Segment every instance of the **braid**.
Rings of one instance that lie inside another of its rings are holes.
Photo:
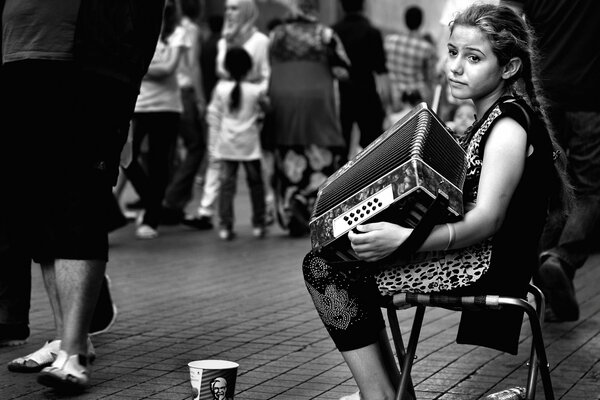
[[[230,112],[234,113],[235,112],[239,110],[241,103],[241,85],[240,80],[236,80],[235,83],[234,87],[231,92],[230,96],[229,107]]]

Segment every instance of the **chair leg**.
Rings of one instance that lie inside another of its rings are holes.
[[[540,366],[539,367],[543,385],[546,400],[554,400],[554,396],[548,361],[543,340],[541,326],[539,320],[534,317],[537,315],[528,314],[530,319],[530,323],[533,335],[533,340],[539,362],[535,364]]]
[[[406,353],[403,341],[396,309],[392,306],[386,308],[387,310],[388,320],[390,325],[395,349],[399,365],[401,370],[404,366],[404,364],[406,357]],[[414,399],[416,399],[416,395],[414,390],[414,386],[412,380],[410,376],[408,376],[407,390],[410,395]]]
[[[401,378],[398,390],[396,396],[396,400],[407,400],[411,398],[415,399],[417,397],[407,392],[407,389],[411,380],[411,371],[415,356],[425,311],[425,305],[417,305],[410,336],[407,350],[403,364]]]
[[[554,400],[554,396],[549,367],[544,345],[541,327],[540,318],[544,318],[526,301],[521,299],[503,299],[503,303],[507,305],[519,307],[527,313],[532,333],[533,346],[535,354],[532,354],[530,358],[530,367],[527,386],[527,400],[534,400],[538,368],[541,375],[546,400]]]
[[[538,371],[538,359],[534,339],[532,338],[531,352],[529,362],[529,370],[526,391],[526,399],[531,400],[535,399]],[[543,322],[545,311],[545,301],[542,292],[536,287],[531,284],[528,291],[534,296],[536,306],[535,308],[540,327]]]

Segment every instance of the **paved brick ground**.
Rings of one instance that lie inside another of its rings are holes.
[[[318,319],[302,281],[299,265],[309,246],[307,239],[289,239],[275,226],[267,238],[260,240],[251,237],[246,194],[243,189],[237,204],[239,209],[238,238],[232,242],[219,242],[214,231],[200,232],[184,227],[165,227],[157,240],[143,242],[133,239],[133,226],[125,227],[111,236],[112,258],[109,267],[114,296],[119,308],[119,319],[112,330],[93,339],[98,355],[93,368],[93,387],[77,399],[191,399],[187,366],[188,361],[211,358],[233,360],[240,364],[236,399],[247,400],[278,399],[334,399],[357,390],[353,379]],[[459,314],[439,309],[428,309],[413,375],[419,399],[478,399],[484,394],[525,382],[527,350],[530,342],[529,330],[524,326],[519,356],[504,355],[489,349],[454,344]],[[557,399],[600,399],[600,255],[595,255],[577,277],[576,283],[583,316],[578,322],[545,325],[545,335]],[[34,350],[53,335],[52,320],[38,269],[34,267],[31,333],[27,346],[0,349],[0,364],[10,360]],[[61,397],[37,384],[34,374],[15,374],[0,368],[0,399],[56,399]],[[413,311],[399,312],[403,332],[409,332]],[[539,386],[537,399],[545,398]]]

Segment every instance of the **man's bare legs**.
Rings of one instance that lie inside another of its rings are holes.
[[[88,332],[106,267],[105,261],[89,260],[70,260],[58,259],[54,263],[43,265],[42,270],[46,288],[54,314],[57,332],[57,338],[61,338],[61,349],[70,355],[80,354],[87,355],[87,344]]]
[[[356,350],[342,352],[342,355],[350,369],[360,391],[362,400],[393,400],[400,378],[400,374],[395,361],[385,329],[380,332],[380,337],[378,342]]]

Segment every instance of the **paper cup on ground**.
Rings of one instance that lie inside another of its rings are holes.
[[[234,396],[235,386],[239,364],[230,361],[220,360],[200,360],[188,363],[192,388],[193,400],[233,400]]]

